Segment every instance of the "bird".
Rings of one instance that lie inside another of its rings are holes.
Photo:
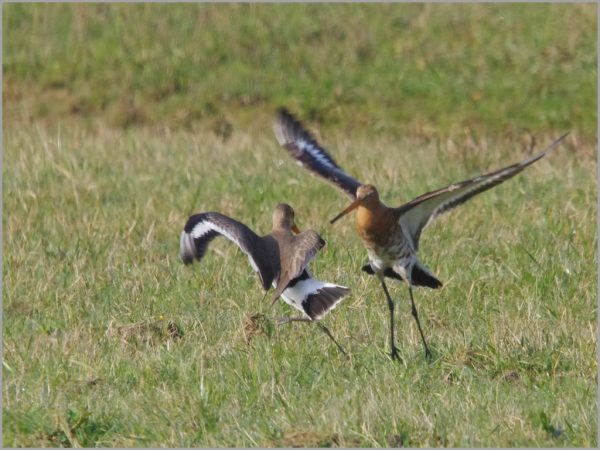
[[[272,219],[272,233],[261,237],[244,224],[218,212],[206,212],[190,215],[180,235],[180,259],[187,265],[203,258],[211,241],[218,236],[222,236],[233,242],[246,254],[253,269],[257,274],[266,296],[270,287],[274,288],[271,305],[280,297],[289,305],[301,312],[302,316],[282,318],[277,321],[278,325],[294,321],[316,323],[333,341],[341,352],[347,356],[345,350],[335,339],[327,327],[318,322],[328,313],[337,306],[342,299],[349,294],[350,289],[344,286],[318,280],[313,278],[307,266],[326,243],[315,230],[300,231],[295,223],[295,214],[293,208],[287,204],[281,203],[274,208]]]
[[[389,207],[382,202],[375,186],[362,183],[345,172],[296,117],[283,106],[277,112],[273,128],[278,143],[302,166],[314,174],[333,184],[350,198],[351,204],[329,222],[332,223],[356,209],[356,229],[367,250],[368,263],[361,268],[365,273],[378,277],[386,298],[390,317],[390,343],[392,360],[401,360],[394,338],[394,303],[391,298],[385,281],[385,277],[407,283],[411,305],[411,313],[415,320],[423,345],[426,357],[431,359],[431,353],[422,329],[413,295],[413,287],[421,286],[437,289],[443,284],[420,260],[417,255],[422,230],[438,216],[464,203],[473,197],[509,179],[540,159],[560,144],[569,133],[564,134],[542,151],[518,163],[423,194],[397,207]]]

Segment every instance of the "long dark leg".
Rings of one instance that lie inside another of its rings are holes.
[[[326,327],[322,324],[316,321],[316,325],[323,331],[327,334],[336,345],[340,351],[344,356],[349,357],[343,348],[336,340],[332,335],[327,327]]]
[[[431,353],[426,342],[420,323],[415,303],[413,297],[412,291],[412,287],[409,283],[408,288],[409,286],[410,301],[411,299],[412,309],[411,307],[413,317],[415,318],[418,329],[424,346],[425,352],[425,354],[427,358],[431,358]]]
[[[349,357],[343,348],[336,340],[330,332],[329,329],[319,322],[313,321],[311,319],[304,317],[285,317],[277,320],[277,325],[282,325],[293,321],[314,323],[333,341],[344,356]]]
[[[401,360],[398,351],[397,347],[395,346],[394,329],[394,304],[388,292],[387,287],[383,278],[380,278],[382,286],[386,296],[387,301],[390,314],[390,341],[391,355],[392,359]]]

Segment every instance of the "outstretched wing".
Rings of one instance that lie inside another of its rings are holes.
[[[281,272],[272,300],[275,301],[288,286],[291,281],[300,276],[310,262],[321,248],[325,245],[325,241],[314,230],[308,230],[297,235],[285,237],[285,241],[279,243],[281,255]]]
[[[280,108],[277,113],[277,117],[273,127],[277,140],[297,162],[310,171],[332,183],[342,190],[353,200],[356,198],[356,190],[362,184],[347,174],[340,168],[329,154],[320,146],[316,140],[291,113],[284,108]]]
[[[219,235],[223,236],[235,243],[247,256],[254,270],[259,275],[262,285],[265,290],[269,289],[278,272],[278,255],[272,255],[273,251],[265,240],[257,235],[245,225],[220,213],[214,212],[207,212],[193,215],[188,219],[180,237],[180,256],[185,264],[191,264],[195,259],[199,260],[203,257],[210,242]]]
[[[566,133],[541,152],[519,163],[502,168],[496,171],[454,184],[422,195],[399,207],[394,210],[399,218],[399,222],[404,231],[412,239],[415,250],[418,249],[420,235],[423,228],[439,215],[465,202],[476,195],[498,185],[516,175],[527,167],[540,159],[560,144],[569,133]]]

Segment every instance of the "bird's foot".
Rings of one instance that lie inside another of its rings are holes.
[[[390,353],[390,357],[394,360],[399,361],[397,362],[402,362],[402,358],[401,358],[397,348],[396,346],[392,346],[391,352]]]
[[[426,348],[425,351],[425,358],[429,361],[431,361],[433,358],[431,351],[430,352],[429,348]]]

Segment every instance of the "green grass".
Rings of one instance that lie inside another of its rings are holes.
[[[271,446],[275,445],[410,446],[596,446],[596,187],[593,149],[570,142],[518,177],[438,220],[424,235],[420,256],[446,284],[440,291],[417,289],[416,298],[435,359],[427,364],[409,310],[405,286],[397,282],[391,289],[398,301],[399,343],[405,365],[394,364],[387,356],[387,309],[377,282],[358,271],[366,256],[349,219],[330,227],[325,222],[347,203],[338,192],[311,178],[286,157],[269,134],[254,136],[234,132],[226,144],[217,135],[141,130],[125,132],[101,128],[93,132],[75,122],[56,130],[33,127],[5,131],[4,210],[4,321],[3,416],[5,446],[79,445],[100,446]],[[215,209],[242,220],[260,232],[269,231],[271,210],[277,201],[289,201],[296,209],[299,226],[319,229],[328,243],[312,266],[320,278],[349,285],[354,292],[324,321],[352,356],[347,361],[321,332],[302,323],[275,329],[260,323],[252,335],[248,322],[253,313],[288,314],[292,311],[283,303],[270,312],[244,255],[232,243],[217,239],[202,264],[186,267],[178,261],[178,235],[189,213]],[[461,161],[449,146],[411,140],[359,139],[351,144],[342,133],[326,136],[347,169],[381,185],[383,198],[394,205],[416,193],[478,172],[524,157],[525,147],[512,142],[482,141]]]
[[[3,279],[3,441],[6,446],[597,446],[597,359],[596,9],[589,5],[295,5],[10,5],[4,6]],[[345,169],[363,181],[376,184],[384,201],[394,207],[421,193],[524,158],[534,136],[539,149],[568,128],[572,132],[566,143],[522,174],[437,220],[423,234],[419,256],[445,284],[441,290],[416,289],[415,298],[435,360],[426,362],[403,283],[392,283],[389,290],[397,301],[398,341],[404,364],[392,363],[387,354],[387,309],[378,282],[359,271],[367,256],[348,217],[331,227],[327,222],[348,203],[344,196],[295,165],[278,146],[270,129],[276,104],[289,105],[307,121]],[[317,229],[328,243],[311,266],[318,278],[347,285],[353,292],[324,322],[351,356],[345,360],[323,333],[304,323],[275,328],[271,322],[251,322],[253,314],[294,314],[282,301],[271,311],[244,255],[228,240],[215,240],[202,263],[186,268],[178,259],[179,233],[189,214],[213,209],[237,218],[263,234],[270,230],[272,208],[280,201],[294,206],[299,227]]]
[[[541,132],[549,127],[563,129],[576,127],[589,136],[596,135],[597,16],[595,4],[495,5],[418,5],[414,4],[340,5],[239,4],[235,5],[39,5],[13,4],[4,6],[4,77],[5,115],[25,120],[63,116],[104,117],[113,125],[153,124],[194,127],[199,121],[212,128],[226,130],[231,126],[247,126],[258,116],[266,121],[274,108],[283,102],[305,112],[314,120],[391,133],[462,133],[465,128],[498,133],[525,128]]]

